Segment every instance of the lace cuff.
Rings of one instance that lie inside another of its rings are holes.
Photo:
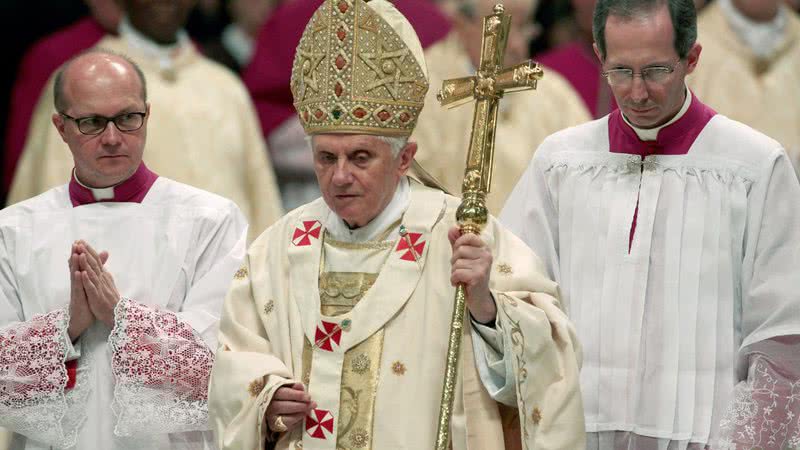
[[[173,312],[154,309],[123,297],[115,307],[115,324],[108,341],[112,352],[112,371],[116,380],[113,405],[117,418],[115,433],[119,436],[133,436],[138,434],[171,433],[209,429],[207,395],[209,377],[213,361],[213,354],[195,330],[188,324],[180,320]]]
[[[79,411],[84,409],[81,403],[86,397],[87,388],[83,386],[66,398],[64,391],[68,379],[65,364],[68,351],[72,349],[67,333],[69,314],[63,309],[34,317],[29,321],[12,324],[0,330],[0,424],[14,431],[46,444],[61,447],[69,447],[76,442],[77,431],[85,415]]]
[[[729,408],[720,424],[720,433],[719,450],[750,450],[757,447],[766,450],[778,450],[800,448],[800,380],[785,378],[772,366],[767,358],[756,355],[751,361],[748,380],[740,383],[735,387],[733,404]]]

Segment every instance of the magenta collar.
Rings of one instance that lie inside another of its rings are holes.
[[[148,169],[143,161],[137,170],[131,177],[114,187],[114,197],[110,199],[100,200],[100,202],[126,202],[141,203],[144,198],[158,177],[158,175]],[[76,179],[73,170],[73,174],[69,183],[69,193],[71,202],[74,207],[99,202],[95,199],[91,190],[81,185]]]
[[[654,154],[669,155],[681,155],[687,153],[697,137],[711,119],[717,112],[703,103],[692,92],[692,99],[689,107],[683,116],[675,122],[659,130],[656,141],[641,141],[636,133],[623,119],[621,110],[617,109],[609,114],[608,126],[610,153],[626,153],[639,155],[643,157]]]

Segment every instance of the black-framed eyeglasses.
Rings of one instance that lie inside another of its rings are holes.
[[[91,116],[75,118],[63,113],[59,112],[62,117],[69,119],[75,122],[80,132],[86,135],[99,135],[105,130],[109,122],[113,122],[119,131],[124,132],[130,132],[138,130],[142,127],[146,113],[144,112],[127,112],[113,117],[95,116]]]
[[[682,61],[678,60],[671,66],[661,66],[661,65],[645,67],[640,72],[636,72],[632,69],[628,68],[620,68],[603,71],[602,74],[607,80],[610,85],[616,87],[623,87],[630,86],[635,76],[640,76],[645,83],[656,84],[660,84],[666,82],[677,66]]]

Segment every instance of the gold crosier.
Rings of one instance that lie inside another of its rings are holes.
[[[490,190],[494,152],[494,145],[499,102],[504,93],[535,88],[543,73],[538,64],[530,60],[508,68],[502,68],[512,16],[505,14],[503,4],[496,4],[493,14],[484,17],[480,63],[476,76],[445,80],[437,97],[442,106],[453,107],[470,100],[476,100],[470,141],[462,190],[462,201],[456,213],[457,220],[462,232],[479,234],[487,223],[488,215],[485,199]],[[466,291],[464,285],[460,283],[457,287],[449,337],[445,377],[442,393],[436,444],[436,450],[447,450],[450,439],[450,427],[456,382],[460,361],[460,349],[464,323]]]

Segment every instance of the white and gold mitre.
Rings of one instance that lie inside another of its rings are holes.
[[[387,0],[373,0],[368,4],[363,0],[325,0],[308,23],[297,48],[292,70],[291,85],[295,108],[307,134],[330,133],[349,133],[391,136],[407,136],[412,133],[422,108],[428,87],[427,74],[422,47],[416,34],[408,20]]]

